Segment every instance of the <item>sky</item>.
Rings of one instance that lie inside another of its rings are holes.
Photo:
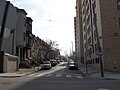
[[[26,11],[28,15],[27,16],[32,18],[33,20],[32,27],[32,31],[35,36],[37,36],[42,39],[46,41],[47,40],[57,41],[58,45],[58,47],[63,55],[65,54],[69,54],[71,52],[72,48],[72,41],[73,43],[73,50],[74,48],[74,26],[75,8],[75,4],[76,0],[9,0],[13,5],[21,9],[24,9]]]

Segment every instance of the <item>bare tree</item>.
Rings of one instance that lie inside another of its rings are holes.
[[[46,51],[45,58],[48,59],[49,59],[48,55],[51,51],[56,50],[58,46],[57,41],[47,40],[46,42],[48,45]]]
[[[47,40],[46,39],[46,43],[50,46],[51,49],[59,47],[58,46],[57,41]]]

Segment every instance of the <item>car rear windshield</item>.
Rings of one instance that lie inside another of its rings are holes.
[[[44,64],[50,64],[50,62],[46,61],[44,62],[42,63]]]

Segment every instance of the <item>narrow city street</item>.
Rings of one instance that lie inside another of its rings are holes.
[[[0,85],[1,89],[0,90],[120,90],[120,80],[108,79],[95,79],[82,77],[81,72],[78,70],[69,70],[66,63],[65,64],[61,64],[54,67],[49,70],[40,70],[39,72],[28,75],[23,77],[9,78],[0,78]]]
[[[0,90],[120,90],[120,0],[0,0]]]

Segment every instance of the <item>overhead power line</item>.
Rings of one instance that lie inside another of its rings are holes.
[[[73,23],[70,21],[61,21],[49,19],[36,19],[38,20],[50,22],[58,22],[69,23]]]

